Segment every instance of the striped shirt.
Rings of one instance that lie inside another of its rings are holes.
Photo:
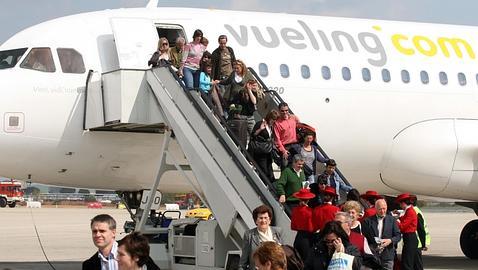
[[[118,270],[117,255],[117,253],[118,245],[116,241],[114,241],[110,254],[106,257],[100,252],[98,252],[98,256],[100,260],[101,264],[101,270]]]

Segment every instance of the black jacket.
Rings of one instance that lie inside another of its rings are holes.
[[[304,270],[327,270],[330,262],[332,258],[332,255],[329,255],[327,246],[322,242],[318,242],[316,241],[309,255],[306,260]],[[357,247],[344,241],[344,246],[346,254],[354,256],[352,268],[354,270],[360,270],[362,265],[362,261],[360,252]]]
[[[82,266],[82,270],[101,270],[101,264],[100,260],[98,256],[98,252],[97,251],[94,255],[87,260],[83,262]],[[150,256],[148,260],[146,263],[147,269],[150,270],[160,270],[160,269],[154,262]]]
[[[386,261],[393,260],[395,256],[395,247],[401,239],[401,234],[395,218],[388,214],[384,217],[382,235],[382,239],[391,239],[392,243],[388,246],[381,252],[379,256],[382,261]],[[376,215],[369,217],[362,221],[362,231],[363,235],[367,238],[368,243],[372,250],[377,249],[377,244],[374,237],[378,237],[378,220]]]

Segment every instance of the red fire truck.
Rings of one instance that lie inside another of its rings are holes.
[[[0,182],[0,207],[3,208],[7,206],[7,205],[12,208],[15,207],[17,202],[21,202],[25,199],[23,197],[24,193],[21,188],[21,183],[17,181],[13,180],[9,181],[6,181]]]

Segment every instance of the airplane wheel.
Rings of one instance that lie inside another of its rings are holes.
[[[3,197],[0,197],[0,206],[1,208],[5,208],[7,204],[7,200]]]
[[[9,204],[7,205],[11,208],[14,208],[16,206],[16,202],[12,202]]]
[[[460,238],[460,243],[461,249],[465,256],[466,256],[471,259],[478,259],[478,219],[476,220],[470,221],[470,222],[466,224],[461,233]]]

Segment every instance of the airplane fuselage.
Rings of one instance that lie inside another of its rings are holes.
[[[86,69],[103,73],[120,68],[114,32],[110,22],[110,18],[138,18],[150,20],[157,27],[173,26],[183,28],[189,41],[194,30],[200,28],[210,40],[209,52],[217,47],[216,38],[221,34],[228,35],[228,46],[234,48],[237,57],[256,70],[271,89],[278,91],[301,121],[317,128],[317,141],[330,156],[337,160],[340,168],[349,181],[361,191],[371,189],[390,194],[405,191],[426,195],[476,201],[478,197],[478,180],[476,176],[477,145],[473,140],[478,134],[477,84],[475,66],[478,41],[474,39],[477,28],[469,27],[292,15],[193,9],[159,8],[109,10],[64,17],[37,25],[20,32],[2,45],[0,50],[28,48],[19,61],[21,63],[31,48],[51,48],[56,66],[55,72],[43,72],[21,68],[19,63],[13,68],[0,70],[2,95],[0,112],[3,116],[3,128],[0,132],[0,175],[58,185],[121,190],[135,190],[149,187],[158,167],[158,153],[163,137],[157,134],[110,132],[91,132],[83,130],[86,72],[81,74],[66,74],[62,72],[56,52],[57,48],[73,48],[82,54]],[[166,181],[161,183],[164,190],[173,191],[183,190],[185,186]],[[8,119],[19,119],[21,125],[11,126]]]

